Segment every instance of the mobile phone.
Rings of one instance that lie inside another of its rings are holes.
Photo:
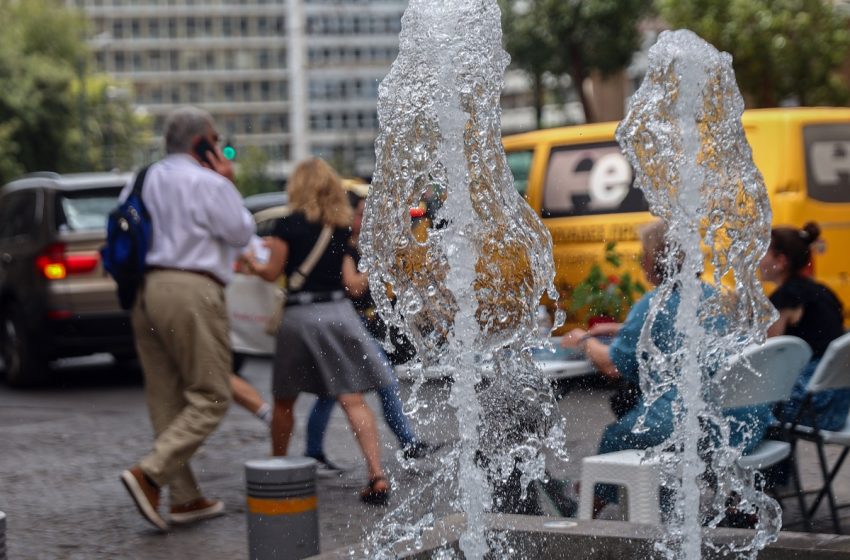
[[[212,167],[213,165],[208,156],[207,152],[215,153],[215,150],[212,144],[205,138],[201,138],[194,146],[194,151],[197,156],[204,162],[205,162]]]

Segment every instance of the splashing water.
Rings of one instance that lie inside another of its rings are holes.
[[[767,326],[774,321],[774,313],[756,277],[757,266],[769,243],[771,214],[764,182],[754,164],[740,119],[745,106],[734,79],[730,55],[718,51],[690,31],[663,32],[649,54],[649,70],[641,87],[632,99],[628,114],[617,130],[617,138],[636,172],[636,185],[644,191],[652,213],[666,221],[668,252],[682,258],[668,259],[666,279],[658,289],[639,342],[642,388],[648,405],[672,389],[679,389],[673,408],[675,431],[662,447],[676,449],[676,453],[655,453],[666,471],[665,484],[676,492],[671,524],[658,548],[670,558],[701,558],[702,525],[716,526],[723,517],[726,501],[733,493],[740,498],[739,508],[758,513],[759,522],[752,542],[737,550],[752,556],[777,537],[781,522],[777,503],[754,488],[752,472],[742,471],[735,463],[745,445],[728,446],[732,427],[711,396],[727,389],[712,382],[717,366],[749,344],[763,341]],[[678,292],[679,301],[674,324],[679,338],[676,349],[665,353],[654,344],[650,331],[666,301]],[[699,278],[705,267],[707,253],[715,287],[734,280],[734,290],[705,290]],[[711,328],[712,318],[725,317],[725,328]],[[713,491],[707,513],[700,514],[700,506]],[[698,437],[709,429],[715,437]],[[639,420],[634,429],[646,429]]]
[[[411,0],[402,20],[399,55],[379,89],[378,108],[381,130],[376,146],[377,164],[366,206],[361,241],[364,256],[362,264],[372,286],[390,285],[395,302],[382,290],[373,290],[382,318],[409,334],[424,367],[444,367],[454,379],[450,403],[456,411],[461,441],[445,459],[437,480],[455,478],[458,496],[454,504],[467,515],[468,528],[460,542],[466,558],[482,558],[488,547],[499,547],[500,537],[486,534],[481,515],[499,502],[490,489],[519,468],[523,486],[543,474],[544,449],[565,450],[563,427],[556,423],[555,405],[549,387],[536,368],[526,347],[538,343],[534,310],[545,290],[554,298],[551,236],[536,215],[516,191],[501,143],[500,98],[508,57],[501,46],[500,12],[496,0]],[[373,539],[373,557],[379,557],[381,547],[401,537],[415,538],[423,522],[401,527],[396,523]],[[414,226],[409,209],[425,204],[430,210],[430,228]]]

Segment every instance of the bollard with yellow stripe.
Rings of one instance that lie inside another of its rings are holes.
[[[280,457],[276,458],[250,461],[245,464],[247,502],[249,558],[253,560],[291,559],[295,560],[317,555],[319,551],[319,532],[316,490],[316,461],[310,458],[298,457]]]
[[[6,516],[4,512],[0,511],[0,560],[6,560],[6,537],[5,539],[6,531]]]

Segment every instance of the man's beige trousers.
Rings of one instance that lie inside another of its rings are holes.
[[[153,450],[140,463],[143,472],[160,486],[169,485],[172,505],[183,504],[202,496],[188,461],[198,448],[218,425],[226,413],[231,397],[229,378],[232,368],[227,316],[223,288],[211,279],[196,273],[167,270],[148,271],[143,289],[133,308],[132,321],[136,346],[144,373],[146,399],[155,435]]]

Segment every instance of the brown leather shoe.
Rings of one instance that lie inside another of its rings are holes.
[[[165,531],[169,528],[167,524],[157,511],[159,506],[160,489],[148,480],[139,466],[135,466],[130,469],[126,470],[121,473],[121,480],[135,503],[139,511],[145,519],[161,530]]]
[[[172,506],[170,512],[170,518],[173,523],[178,524],[184,524],[204,520],[224,514],[224,505],[222,501],[218,500],[212,500],[202,497],[186,503]]]

